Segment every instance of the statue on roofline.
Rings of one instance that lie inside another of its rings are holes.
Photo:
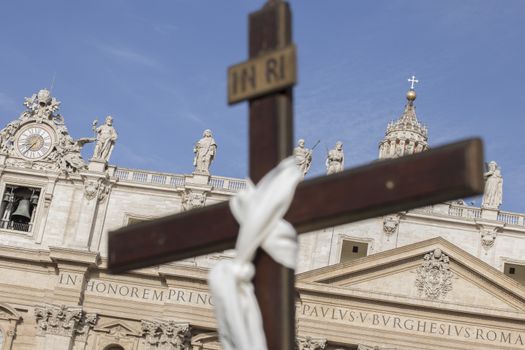
[[[490,161],[487,166],[488,170],[484,173],[485,181],[485,186],[483,198],[482,203],[483,208],[495,209],[499,209],[502,202],[502,190],[503,180],[500,169],[495,161]]]
[[[293,154],[295,158],[296,164],[298,166],[304,177],[307,173],[311,166],[312,158],[312,152],[315,147],[319,142],[311,149],[305,148],[305,139],[299,139],[298,142],[297,147],[294,148]]]
[[[216,143],[212,136],[212,133],[210,129],[206,129],[203,133],[203,137],[198,141],[196,143],[193,150],[194,154],[195,154],[193,164],[195,167],[194,173],[197,174],[209,175],[209,168],[213,160],[216,153],[217,147]]]
[[[112,152],[114,148],[115,142],[118,136],[113,126],[113,119],[111,116],[107,116],[103,125],[96,127],[97,123],[96,119],[93,123],[93,130],[96,135],[96,143],[93,155],[93,159],[108,162]]]
[[[328,153],[326,160],[327,175],[335,173],[342,172],[344,168],[344,161],[343,144],[341,141],[337,141],[334,149],[330,150]]]

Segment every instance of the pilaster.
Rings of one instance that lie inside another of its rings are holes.
[[[85,286],[87,282],[87,275],[90,268],[96,267],[99,261],[99,254],[83,250],[77,250],[68,248],[50,247],[50,257],[56,264],[58,272],[57,280],[53,294],[53,302],[58,303],[81,305],[83,301]]]

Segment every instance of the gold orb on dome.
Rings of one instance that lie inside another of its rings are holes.
[[[411,89],[407,92],[407,93],[406,97],[408,101],[414,101],[416,98],[416,94],[415,90]]]

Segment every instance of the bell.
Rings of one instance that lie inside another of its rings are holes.
[[[21,199],[16,210],[11,216],[11,220],[15,222],[22,223],[27,223],[29,222],[31,218],[30,209],[30,203],[29,199]]]

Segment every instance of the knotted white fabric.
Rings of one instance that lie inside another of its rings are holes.
[[[256,187],[249,180],[246,189],[230,200],[230,208],[240,227],[238,238],[236,244],[236,257],[230,261],[223,260],[216,264],[209,273],[208,281],[214,300],[216,317],[218,321],[219,337],[225,350],[266,350],[267,346],[262,324],[262,319],[251,281],[255,272],[252,262],[257,248],[261,247],[277,262],[289,268],[295,268],[297,257],[297,242],[296,233],[292,225],[283,219],[292,201],[296,186],[302,180],[302,175],[295,163],[295,159],[291,157],[284,160],[261,180]]]

